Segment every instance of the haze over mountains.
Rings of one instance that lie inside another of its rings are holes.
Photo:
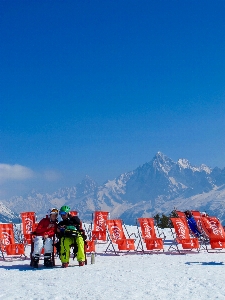
[[[225,222],[225,168],[221,169],[217,167],[212,169],[203,164],[199,167],[193,166],[187,159],[180,159],[175,162],[159,151],[150,162],[148,162],[132,171],[122,174],[113,180],[109,180],[104,184],[100,186],[87,175],[82,182],[73,187],[67,188],[62,188],[52,194],[43,194],[33,191],[26,197],[18,196],[1,200],[4,205],[0,206],[0,222],[3,218],[15,219],[17,214],[23,211],[35,211],[40,219],[52,205],[58,207],[64,204],[68,205],[73,209],[79,211],[80,218],[84,221],[91,221],[93,211],[98,210],[109,211],[111,218],[122,218],[128,224],[135,224],[136,217],[151,217],[158,213],[169,214],[175,207],[180,210],[187,209],[196,209],[202,211],[207,211],[210,215],[215,215]]]

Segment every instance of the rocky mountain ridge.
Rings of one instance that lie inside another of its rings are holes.
[[[112,180],[109,180],[100,186],[87,175],[82,182],[71,188],[62,188],[52,194],[41,194],[34,191],[29,195],[25,197],[13,197],[8,200],[2,200],[5,205],[17,213],[30,210],[36,211],[39,217],[44,216],[49,207],[55,206],[59,207],[64,204],[68,205],[73,209],[78,210],[82,220],[91,222],[93,210],[102,210],[109,211],[112,218],[122,218],[128,224],[134,224],[137,217],[147,216],[151,217],[158,213],[170,213],[174,207],[181,209],[193,209],[204,210],[211,214],[217,213],[218,217],[225,221],[225,169],[216,168],[212,169],[203,164],[198,167],[194,166],[186,159],[180,159],[175,162],[159,151],[151,161],[146,163],[130,172],[124,173]]]

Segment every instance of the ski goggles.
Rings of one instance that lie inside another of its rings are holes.
[[[64,212],[60,212],[61,217],[62,215],[66,215],[68,213]]]
[[[54,214],[58,215],[58,210],[56,209],[52,209],[50,213],[50,214]]]

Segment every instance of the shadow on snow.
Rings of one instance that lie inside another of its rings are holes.
[[[187,262],[184,264],[191,265],[210,265],[214,266],[212,265],[216,266],[220,265],[224,265],[224,263],[222,262],[217,262],[213,261],[215,262],[211,261],[213,262]]]

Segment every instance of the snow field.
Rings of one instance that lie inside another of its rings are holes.
[[[174,253],[170,254],[166,251],[158,254],[123,254],[116,256],[113,254],[103,254],[107,244],[101,244],[97,246],[97,254],[95,260],[95,264],[91,264],[91,258],[88,254],[88,265],[83,267],[74,266],[64,269],[60,267],[60,260],[56,257],[56,264],[58,267],[51,269],[47,269],[42,266],[44,260],[40,260],[40,269],[33,269],[29,266],[30,260],[26,260],[0,261],[0,280],[1,286],[0,295],[0,299],[97,299],[149,299],[153,300],[160,299],[225,299],[225,287],[224,282],[225,264],[225,253],[208,253],[204,251],[181,254]],[[166,247],[168,247],[171,239],[167,230],[167,243]],[[75,266],[77,262],[71,258],[70,263]],[[26,247],[27,255],[29,255],[30,247]],[[131,226],[128,231],[132,230]]]

